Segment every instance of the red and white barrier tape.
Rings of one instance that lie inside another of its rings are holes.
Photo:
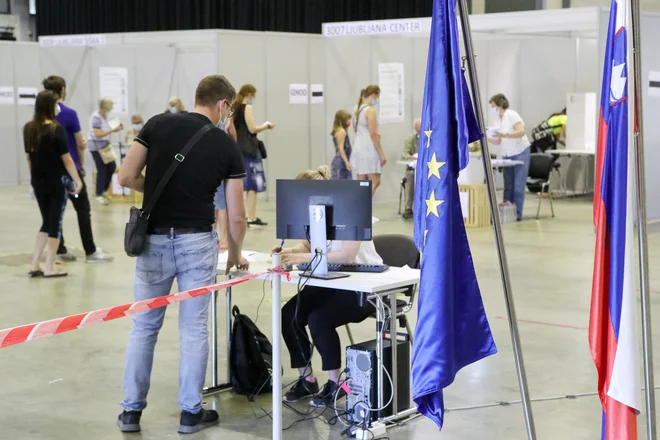
[[[53,335],[136,314],[180,302],[245,282],[252,279],[271,273],[277,273],[284,276],[289,277],[289,273],[275,270],[252,274],[235,278],[219,283],[200,288],[151,299],[139,301],[122,305],[74,315],[6,329],[0,330],[0,348],[2,348]]]

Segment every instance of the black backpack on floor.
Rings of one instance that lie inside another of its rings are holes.
[[[230,362],[231,383],[233,391],[238,394],[247,395],[250,400],[254,396],[272,391],[272,345],[268,339],[248,316],[241,314],[239,308],[234,306],[232,312],[234,319],[230,350]]]

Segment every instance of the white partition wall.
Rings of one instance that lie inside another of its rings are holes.
[[[39,46],[34,43],[0,42],[0,58],[2,62],[0,66],[0,87],[9,88],[13,96],[13,103],[9,101],[0,105],[0,153],[2,157],[0,164],[0,185],[15,184],[20,183],[24,184],[30,181],[28,165],[24,151],[23,143],[22,128],[33,116],[33,105],[19,103],[19,88],[29,88],[33,91],[38,89],[40,83],[39,62]]]
[[[0,162],[0,184],[15,184],[19,182],[19,162],[23,160],[25,156],[21,154],[22,150],[22,142],[19,138],[16,116],[17,109],[17,105],[15,101],[14,76],[14,65],[15,47],[13,43],[0,43],[0,59],[7,61],[0,63],[0,87],[11,87],[14,98],[14,103],[10,104],[0,105],[0,155],[5,159]]]

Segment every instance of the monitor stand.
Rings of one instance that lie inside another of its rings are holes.
[[[311,270],[302,275],[309,278],[330,280],[349,277],[349,274],[337,273],[329,273],[328,268],[327,256],[328,252],[327,245],[326,214],[326,207],[323,205],[309,205],[310,227],[310,244],[313,263],[310,266]],[[318,261],[320,253],[320,262]]]

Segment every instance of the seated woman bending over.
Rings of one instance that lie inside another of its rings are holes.
[[[282,310],[282,334],[290,355],[292,368],[298,369],[300,378],[284,397],[284,402],[296,402],[313,395],[310,405],[317,407],[329,406],[334,407],[335,393],[338,400],[347,394],[339,388],[338,383],[341,372],[341,359],[342,347],[336,328],[349,323],[360,323],[376,310],[368,303],[361,307],[359,303],[359,296],[354,292],[325,288],[306,286],[300,293],[288,301]],[[351,263],[375,265],[383,262],[381,257],[377,254],[373,241],[364,242],[352,241],[335,241],[328,243],[328,263],[347,264]],[[304,241],[293,248],[285,248],[281,250],[282,264],[291,265],[310,263],[312,259],[309,241]],[[321,391],[311,365],[312,343],[322,358],[322,369],[328,372],[329,379]],[[310,170],[299,174],[297,180],[329,180],[331,173],[327,166],[321,166],[315,171]],[[312,341],[307,336],[306,325],[310,329]]]

